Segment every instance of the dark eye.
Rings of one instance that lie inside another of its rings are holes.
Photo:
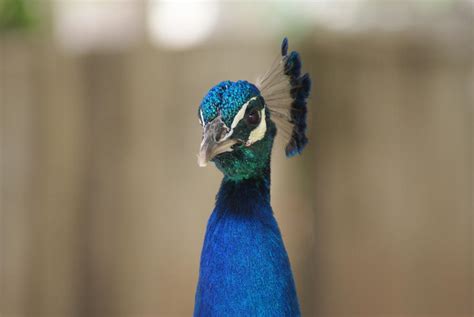
[[[251,125],[255,125],[259,124],[260,120],[260,112],[255,109],[254,108],[247,116],[246,121]]]

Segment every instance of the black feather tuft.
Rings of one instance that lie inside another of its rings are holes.
[[[301,153],[308,141],[306,136],[307,100],[309,96],[311,85],[310,75],[306,73],[301,76],[301,60],[299,54],[294,51],[284,58],[284,69],[285,75],[289,77],[290,85],[291,87],[290,94],[293,100],[290,110],[291,121],[294,125],[291,137],[285,149],[286,156],[291,157]],[[288,45],[287,40],[285,45]]]
[[[286,56],[287,55],[288,47],[288,39],[285,37],[282,42],[281,47],[281,54],[282,56]]]
[[[296,79],[300,76],[301,68],[301,60],[299,55],[297,52],[293,51],[286,58],[284,68],[285,75],[289,76],[291,81],[292,80]]]

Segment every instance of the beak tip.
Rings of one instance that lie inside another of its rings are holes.
[[[208,162],[207,161],[207,160],[200,155],[198,155],[197,163],[199,167],[206,167]]]

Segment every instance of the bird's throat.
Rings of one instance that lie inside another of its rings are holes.
[[[253,177],[241,179],[236,179],[225,176],[222,182],[216,201],[216,206],[215,211],[223,211],[235,213],[247,214],[255,212],[259,210],[270,208],[270,169],[268,168],[253,176]]]

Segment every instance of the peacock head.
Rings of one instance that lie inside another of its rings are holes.
[[[204,98],[199,109],[199,118],[204,130],[198,161],[199,166],[205,166],[211,159],[223,173],[230,178],[240,179],[248,178],[265,170],[268,165],[274,137],[276,133],[275,124],[271,121],[269,111],[265,106],[265,102],[256,86],[246,81],[224,81],[212,88]]]
[[[294,52],[287,54],[288,43],[285,37],[282,45],[281,52],[282,56],[262,78],[254,85],[246,81],[224,81],[210,89],[202,101],[198,113],[199,120],[203,128],[203,136],[198,157],[198,164],[205,167],[209,161],[213,161],[226,177],[236,180],[251,178],[269,170],[270,158],[274,139],[278,130],[287,140],[286,155],[290,157],[300,153],[308,141],[305,134],[306,126],[306,101],[308,97],[311,84],[308,74],[300,75],[301,63],[298,53]]]

